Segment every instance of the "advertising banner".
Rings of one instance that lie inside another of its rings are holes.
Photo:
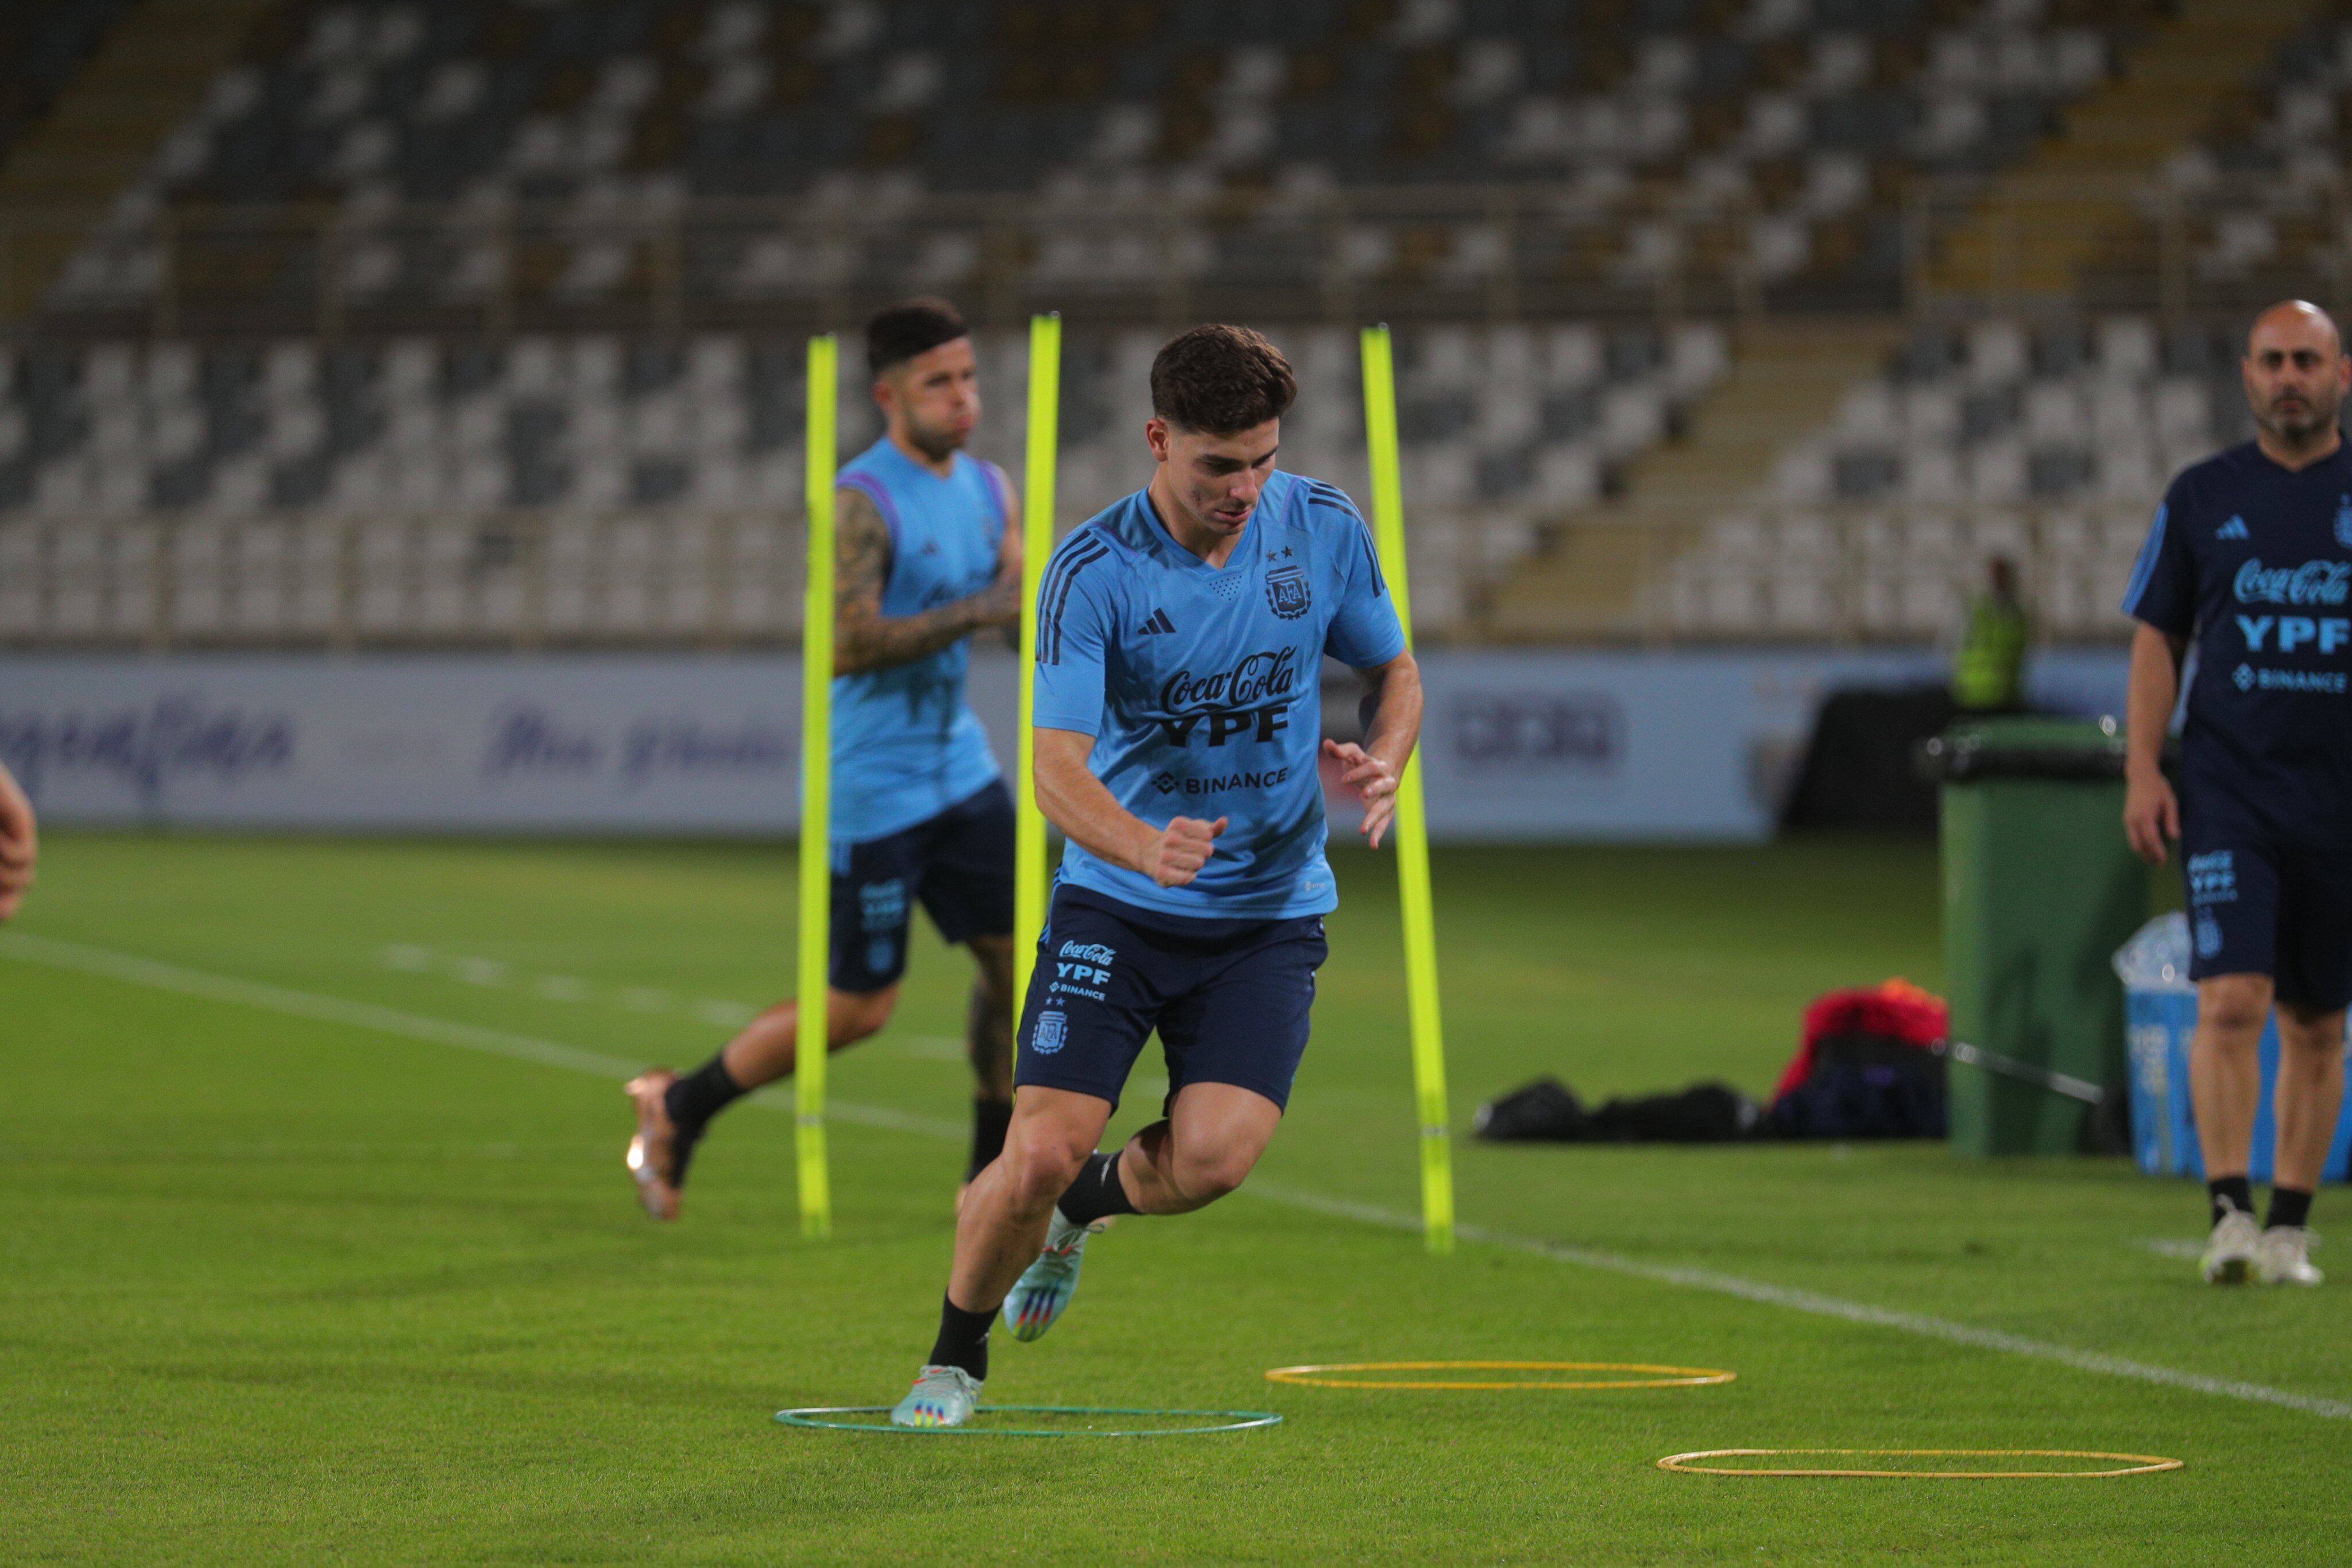
[[[51,822],[335,830],[763,834],[791,831],[797,821],[798,665],[793,655],[0,656],[0,755]],[[1821,700],[1839,685],[1907,685],[1941,678],[1942,659],[1932,652],[1790,651],[1636,653],[1433,650],[1423,658],[1428,697],[1423,751],[1432,833],[1442,840],[1654,839],[1755,840],[1768,835]],[[2046,654],[2035,667],[2035,692],[2063,712],[2118,712],[2125,666],[2119,650]],[[1003,762],[1010,760],[1015,668],[1009,655],[975,648],[970,692]]]

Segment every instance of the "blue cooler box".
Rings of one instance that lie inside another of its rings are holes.
[[[2186,916],[2176,912],[2149,922],[2115,957],[2115,967],[2125,986],[2133,1142],[2138,1167],[2145,1173],[2203,1176],[2189,1086],[2189,1050],[2197,1016],[2197,994],[2188,977],[2189,933]],[[2263,1087],[2251,1152],[2251,1179],[2258,1183],[2271,1180],[2276,1134],[2273,1103],[2280,1048],[2274,1017],[2266,1026],[2260,1046]],[[2352,1089],[2348,1089],[2323,1178],[2344,1182],[2352,1165]]]

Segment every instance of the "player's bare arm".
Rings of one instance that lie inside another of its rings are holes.
[[[1357,672],[1369,687],[1364,706],[1370,716],[1362,743],[1323,742],[1323,752],[1342,765],[1341,781],[1356,791],[1364,803],[1364,818],[1360,830],[1372,848],[1379,848],[1394,818],[1398,784],[1419,737],[1424,703],[1422,682],[1415,659],[1409,651],[1388,664]]]
[[[1190,884],[1213,855],[1214,841],[1229,824],[1224,816],[1211,821],[1179,816],[1163,828],[1154,828],[1126,810],[1086,765],[1096,737],[1080,732],[1040,727],[1034,732],[1036,797],[1040,811],[1072,841],[1107,861],[1150,877],[1161,888]]]
[[[1018,625],[1022,570],[1017,528],[1007,528],[1008,547],[1001,555],[996,576],[982,591],[907,618],[883,615],[881,604],[891,560],[889,530],[874,500],[861,490],[845,487],[838,493],[836,520],[836,674],[858,674],[906,664],[932,653],[987,627]]]
[[[2168,843],[2180,836],[2180,812],[2176,794],[2162,772],[2161,758],[2165,738],[2177,699],[2185,642],[2142,622],[2137,629],[2132,648],[2126,708],[2126,798],[2123,822],[2132,849],[2151,865],[2161,865],[2167,858]]]
[[[5,767],[0,767],[0,922],[14,916],[34,878],[38,848],[36,820],[31,802]]]

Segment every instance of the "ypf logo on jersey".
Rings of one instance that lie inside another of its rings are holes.
[[[1160,701],[1164,712],[1155,717],[1169,746],[1186,747],[1196,731],[1204,732],[1208,747],[1221,747],[1237,737],[1269,742],[1287,728],[1291,701],[1299,679],[1297,650],[1286,647],[1247,654],[1230,669],[1198,676],[1188,667],[1169,677],[1160,687]]]
[[[1268,573],[1265,586],[1270,607],[1276,615],[1286,620],[1297,619],[1306,614],[1310,607],[1311,598],[1307,575],[1304,569],[1294,565],[1277,568]]]

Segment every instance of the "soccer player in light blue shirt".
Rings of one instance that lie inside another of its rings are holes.
[[[835,1050],[877,1032],[891,1016],[904,968],[913,906],[920,903],[945,940],[970,946],[980,966],[968,1025],[976,1094],[969,1177],[996,1156],[1011,1114],[1013,862],[1015,812],[981,722],[964,698],[971,634],[1018,623],[1021,539],[1013,493],[1001,470],[961,451],[980,416],[976,363],[966,325],[944,300],[915,299],[882,310],[867,325],[866,348],[887,433],[840,470],[837,501],[836,675],[834,683],[831,951],[827,1032]],[[801,1029],[796,1004],[786,1000],[760,1014],[704,1066],[683,1077],[658,1068],[630,1082],[639,1121],[627,1160],[648,1213],[674,1218],[690,1156],[711,1119],[746,1092],[793,1072]]]
[[[921,1427],[961,1424],[978,1402],[997,1312],[1023,1341],[1045,1333],[1072,1299],[1086,1238],[1118,1213],[1177,1214],[1202,1207],[1242,1184],[1278,1125],[1307,1039],[1326,913],[1336,907],[1318,761],[1328,757],[1365,803],[1364,835],[1377,848],[1392,820],[1396,784],[1420,732],[1422,685],[1362,517],[1337,487],[1275,470],[1280,420],[1297,393],[1290,368],[1272,344],[1247,329],[1209,325],[1181,335],[1154,361],[1147,438],[1157,465],[1150,485],[1076,529],[1055,551],[1040,585],[1034,710],[1037,803],[1069,840],[1021,1020],[1014,1113],[1003,1156],[973,1180],[962,1210],[939,1339],[893,1421]],[[1139,1051],[1156,1029],[1169,1069],[1165,1115],[1114,1153],[1095,1152]],[[1327,655],[1356,668],[1371,690],[1363,744],[1320,741],[1321,670]]]

